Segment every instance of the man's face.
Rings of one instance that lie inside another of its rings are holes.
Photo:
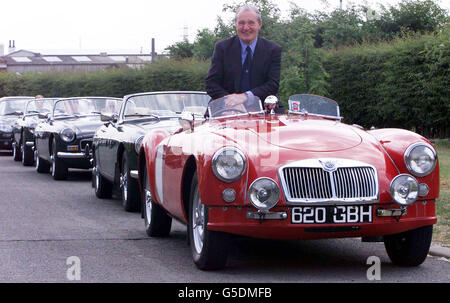
[[[257,37],[260,29],[262,25],[258,20],[256,12],[250,11],[242,11],[237,17],[236,23],[237,33],[239,37],[243,42],[247,44],[251,44]]]

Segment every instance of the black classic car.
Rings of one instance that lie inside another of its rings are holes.
[[[138,184],[138,167],[137,152],[146,132],[152,129],[159,128],[172,133],[180,128],[179,118],[187,113],[198,115],[203,117],[206,111],[208,102],[211,98],[204,92],[182,91],[170,92],[153,92],[136,94],[125,96],[119,115],[103,116],[103,120],[110,121],[97,130],[93,139],[93,183],[97,198],[111,198],[113,187],[120,187],[123,207],[127,211],[138,211],[140,207],[140,196]]]
[[[28,100],[34,97],[4,97],[0,99],[0,150],[13,150],[13,153],[17,152],[17,150],[13,149],[12,143],[13,131],[13,125],[16,120],[18,115],[22,115],[25,109],[26,104]]]
[[[16,120],[13,126],[13,140],[12,144],[15,151],[13,154],[14,161],[22,161],[23,166],[31,166],[34,162],[34,154],[35,138],[34,133],[36,125],[42,121],[46,114],[50,113],[56,100],[60,99],[62,98],[38,98],[34,99],[28,100],[23,115]]]
[[[35,129],[35,136],[36,140],[35,151],[35,162],[37,172],[42,173],[46,173],[51,170],[52,175],[55,180],[63,180],[67,178],[68,174],[68,168],[73,168],[88,169],[92,167],[89,158],[85,152],[92,143],[92,139],[96,129],[104,123],[101,119],[101,112],[116,113],[120,107],[121,99],[109,97],[77,97],[75,98],[68,98],[59,100],[55,102],[52,112],[48,114],[44,122],[38,124]]]

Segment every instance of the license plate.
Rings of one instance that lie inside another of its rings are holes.
[[[356,223],[371,223],[373,219],[372,205],[348,205],[346,206],[305,206],[293,207],[291,213],[291,222],[295,224],[333,224]]]

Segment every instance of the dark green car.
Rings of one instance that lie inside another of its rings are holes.
[[[0,99],[0,150],[12,150],[14,155],[17,151],[12,144],[13,140],[13,126],[18,116],[22,115],[25,109],[26,104],[28,100],[34,97],[4,97]]]
[[[188,91],[172,92],[152,92],[129,95],[125,97],[119,114],[108,117],[103,116],[104,120],[108,119],[109,123],[102,126],[96,131],[92,144],[94,165],[93,172],[93,183],[97,198],[107,198],[111,197],[114,186],[120,187],[122,195],[122,203],[125,211],[138,211],[140,207],[140,194],[138,184],[138,151],[143,138],[148,130],[156,128],[164,129],[170,132],[174,132],[180,128],[179,119],[183,114],[190,113],[204,117],[210,97],[204,92],[196,92]]]
[[[90,160],[85,151],[90,149],[95,131],[104,123],[101,119],[101,113],[107,113],[112,114],[116,113],[120,107],[121,99],[109,97],[77,97],[61,99],[55,102],[52,112],[48,114],[44,122],[38,124],[35,129],[35,136],[36,140],[35,151],[35,162],[37,172],[42,173],[46,173],[51,170],[52,175],[55,180],[62,180],[67,178],[69,168],[89,169],[91,166]]]
[[[12,145],[15,150],[13,157],[15,161],[22,161],[23,166],[31,166],[34,162],[34,154],[35,138],[34,134],[36,125],[43,121],[43,116],[51,112],[55,101],[62,98],[36,98],[34,99],[28,100],[23,115],[16,120],[13,126],[13,141]]]

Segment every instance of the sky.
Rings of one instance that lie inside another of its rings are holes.
[[[156,52],[161,53],[168,46],[182,40],[186,33],[189,41],[193,42],[198,30],[205,28],[213,29],[217,22],[217,17],[221,16],[225,21],[231,20],[234,15],[222,13],[223,4],[231,4],[239,2],[235,0],[94,0],[15,0],[13,1],[2,1],[0,8],[0,45],[3,44],[4,54],[8,53],[9,40],[15,40],[16,50],[24,49],[45,54],[93,54],[104,52],[111,54],[118,53],[151,53],[151,39],[155,38]],[[272,2],[279,6],[282,16],[286,16],[290,7],[290,1],[311,12],[339,7],[340,0],[277,0]],[[396,4],[401,0],[353,0],[352,2],[358,4],[366,3],[375,8],[380,4]],[[439,2],[443,8],[450,9],[450,1],[444,0]],[[350,0],[343,0],[344,8],[349,4]],[[328,7],[323,2],[329,2]]]

